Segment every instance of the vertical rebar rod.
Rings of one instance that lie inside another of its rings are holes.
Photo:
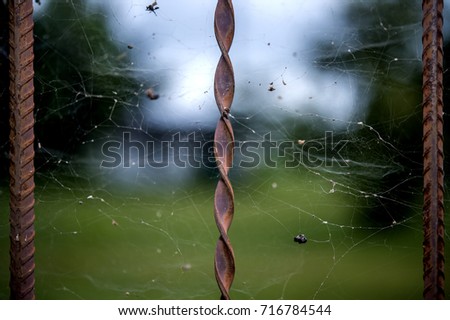
[[[227,233],[232,222],[234,211],[234,193],[228,175],[229,170],[232,165],[233,160],[234,138],[233,130],[229,118],[229,114],[234,94],[235,83],[233,69],[230,58],[228,53],[232,43],[234,35],[234,12],[231,0],[218,0],[215,12],[214,27],[216,39],[221,52],[221,56],[217,66],[214,81],[214,90],[215,98],[220,114],[220,118],[217,124],[214,139],[214,150],[216,162],[220,174],[220,178],[216,188],[214,200],[214,213],[216,224],[220,233],[216,248],[214,264],[215,266],[215,276],[221,292],[221,299],[230,299],[229,291],[234,278],[235,270],[235,262],[234,253]]]
[[[34,185],[34,102],[33,98],[34,90],[33,78],[34,74],[33,62],[34,58],[33,47],[33,5],[32,0],[9,0],[9,9],[10,85],[10,215],[10,295],[12,299],[35,299],[34,286],[35,282],[34,275],[34,240],[35,236],[34,223]]]
[[[424,226],[423,260],[424,270],[424,291],[423,295],[425,299],[444,299],[444,208],[443,201],[444,197],[443,142],[443,36],[442,32],[443,20],[443,0],[424,0],[422,4],[423,14],[422,24],[423,28],[423,34],[422,38],[423,48],[423,124],[424,192],[423,220]]]

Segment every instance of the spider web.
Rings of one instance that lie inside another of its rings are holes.
[[[235,215],[229,234],[236,255],[236,275],[230,295],[236,299],[417,299],[422,297],[421,46],[421,1],[288,1],[235,1],[236,33],[230,53],[237,83],[231,118],[238,147],[230,175],[235,194]],[[160,1],[155,12],[146,11],[149,1],[75,1],[42,0],[35,8],[36,164],[36,294],[42,299],[214,299],[219,297],[212,264],[218,232],[213,219],[213,197],[218,175],[209,149],[219,115],[213,95],[213,77],[220,53],[213,32],[214,0]],[[0,195],[2,205],[0,227],[0,298],[8,298],[8,235],[7,180],[3,179]],[[122,154],[120,165],[106,169],[113,159],[107,150]],[[178,140],[185,147],[165,154],[165,145]],[[7,133],[2,134],[2,161],[7,167]],[[299,234],[305,235],[308,242],[301,244],[292,241]],[[155,162],[168,163],[157,169]],[[192,148],[197,142],[206,148]],[[111,142],[122,145],[113,149]]]

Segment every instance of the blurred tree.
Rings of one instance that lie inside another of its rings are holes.
[[[36,19],[35,28],[36,39],[35,43],[36,97],[36,134],[37,142],[50,149],[68,154],[72,153],[79,147],[81,142],[108,134],[101,130],[92,130],[107,119],[115,102],[115,95],[129,97],[131,103],[136,104],[138,98],[134,92],[128,92],[129,88],[139,88],[139,83],[133,77],[126,67],[130,62],[127,53],[130,49],[124,44],[116,44],[108,34],[107,15],[102,14],[102,7],[90,8],[88,1],[77,0],[68,2],[51,0],[46,3],[45,14]]]
[[[319,60],[322,66],[346,72],[353,71],[359,80],[359,91],[370,98],[368,107],[357,112],[355,121],[363,121],[379,133],[382,138],[399,151],[390,160],[397,170],[382,172],[378,181],[372,181],[373,190],[390,190],[383,194],[383,198],[371,198],[366,217],[370,221],[377,221],[382,225],[400,220],[415,213],[405,211],[404,203],[413,203],[419,201],[417,191],[421,189],[422,161],[422,110],[421,106],[422,96],[421,59],[415,53],[420,53],[419,43],[420,37],[421,5],[419,1],[398,0],[389,2],[383,1],[355,2],[350,5],[347,14],[348,28],[353,35],[337,55],[330,55],[330,44],[322,44],[323,58]],[[348,151],[354,161],[368,162],[367,157],[388,152],[391,147],[383,143],[368,150],[359,145],[349,145]],[[365,185],[359,186],[369,191]],[[348,46],[352,50],[345,50]]]

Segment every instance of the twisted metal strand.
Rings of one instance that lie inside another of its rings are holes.
[[[34,134],[33,130],[34,124],[34,102],[33,98],[34,90],[33,78],[34,74],[33,62],[34,58],[33,47],[33,7],[32,0],[10,0],[9,5],[9,23],[10,71],[10,170],[10,295],[12,299],[35,299],[34,286],[35,282],[34,275],[34,240],[35,236],[34,223]]]
[[[214,139],[215,158],[220,175],[220,179],[216,188],[214,200],[214,212],[216,224],[220,232],[220,236],[217,243],[215,255],[215,276],[221,292],[221,299],[230,299],[229,291],[234,278],[235,270],[235,262],[233,250],[227,233],[232,221],[234,210],[234,193],[228,175],[229,170],[232,165],[234,144],[234,136],[232,127],[228,117],[233,99],[235,86],[233,69],[230,58],[228,54],[233,40],[234,32],[234,14],[232,0],[219,0],[216,7],[214,26],[217,42],[222,54],[216,69],[214,84],[214,89],[215,99],[221,115],[216,128]]]
[[[443,142],[443,37],[442,33],[443,17],[443,0],[424,0],[422,4],[423,14],[422,26],[424,31],[422,39],[423,47],[423,122],[424,194],[423,219],[424,227],[424,255],[423,259],[424,269],[424,299],[444,299],[444,208],[443,201],[444,197]]]

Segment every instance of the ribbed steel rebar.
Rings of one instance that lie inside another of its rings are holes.
[[[10,148],[10,295],[12,299],[35,299],[34,286],[35,282],[34,275],[34,240],[35,236],[34,223],[34,130],[34,117],[33,113],[34,105],[33,95],[34,91],[34,86],[33,82],[34,72],[33,62],[34,58],[33,47],[33,5],[32,0],[9,0],[9,35],[10,57]]]
[[[218,64],[216,70],[214,82],[214,89],[215,99],[220,112],[220,118],[217,124],[214,139],[214,148],[216,162],[220,175],[220,179],[216,188],[214,200],[214,210],[215,220],[220,233],[216,248],[215,257],[215,276],[221,292],[221,299],[230,299],[229,291],[234,278],[235,270],[235,260],[233,250],[227,233],[232,221],[234,210],[234,193],[228,175],[233,160],[234,138],[233,130],[229,118],[229,114],[234,94],[235,83],[233,69],[230,58],[228,53],[232,43],[234,35],[234,12],[231,0],[219,0],[216,7],[214,23],[215,35],[221,52],[221,56]]]
[[[444,197],[443,142],[443,36],[442,32],[443,20],[443,0],[424,0],[422,4],[423,12],[423,35],[422,39],[423,47],[423,123],[424,195],[423,217],[424,229],[423,257],[424,271],[424,299],[444,299],[444,208],[443,201]]]

